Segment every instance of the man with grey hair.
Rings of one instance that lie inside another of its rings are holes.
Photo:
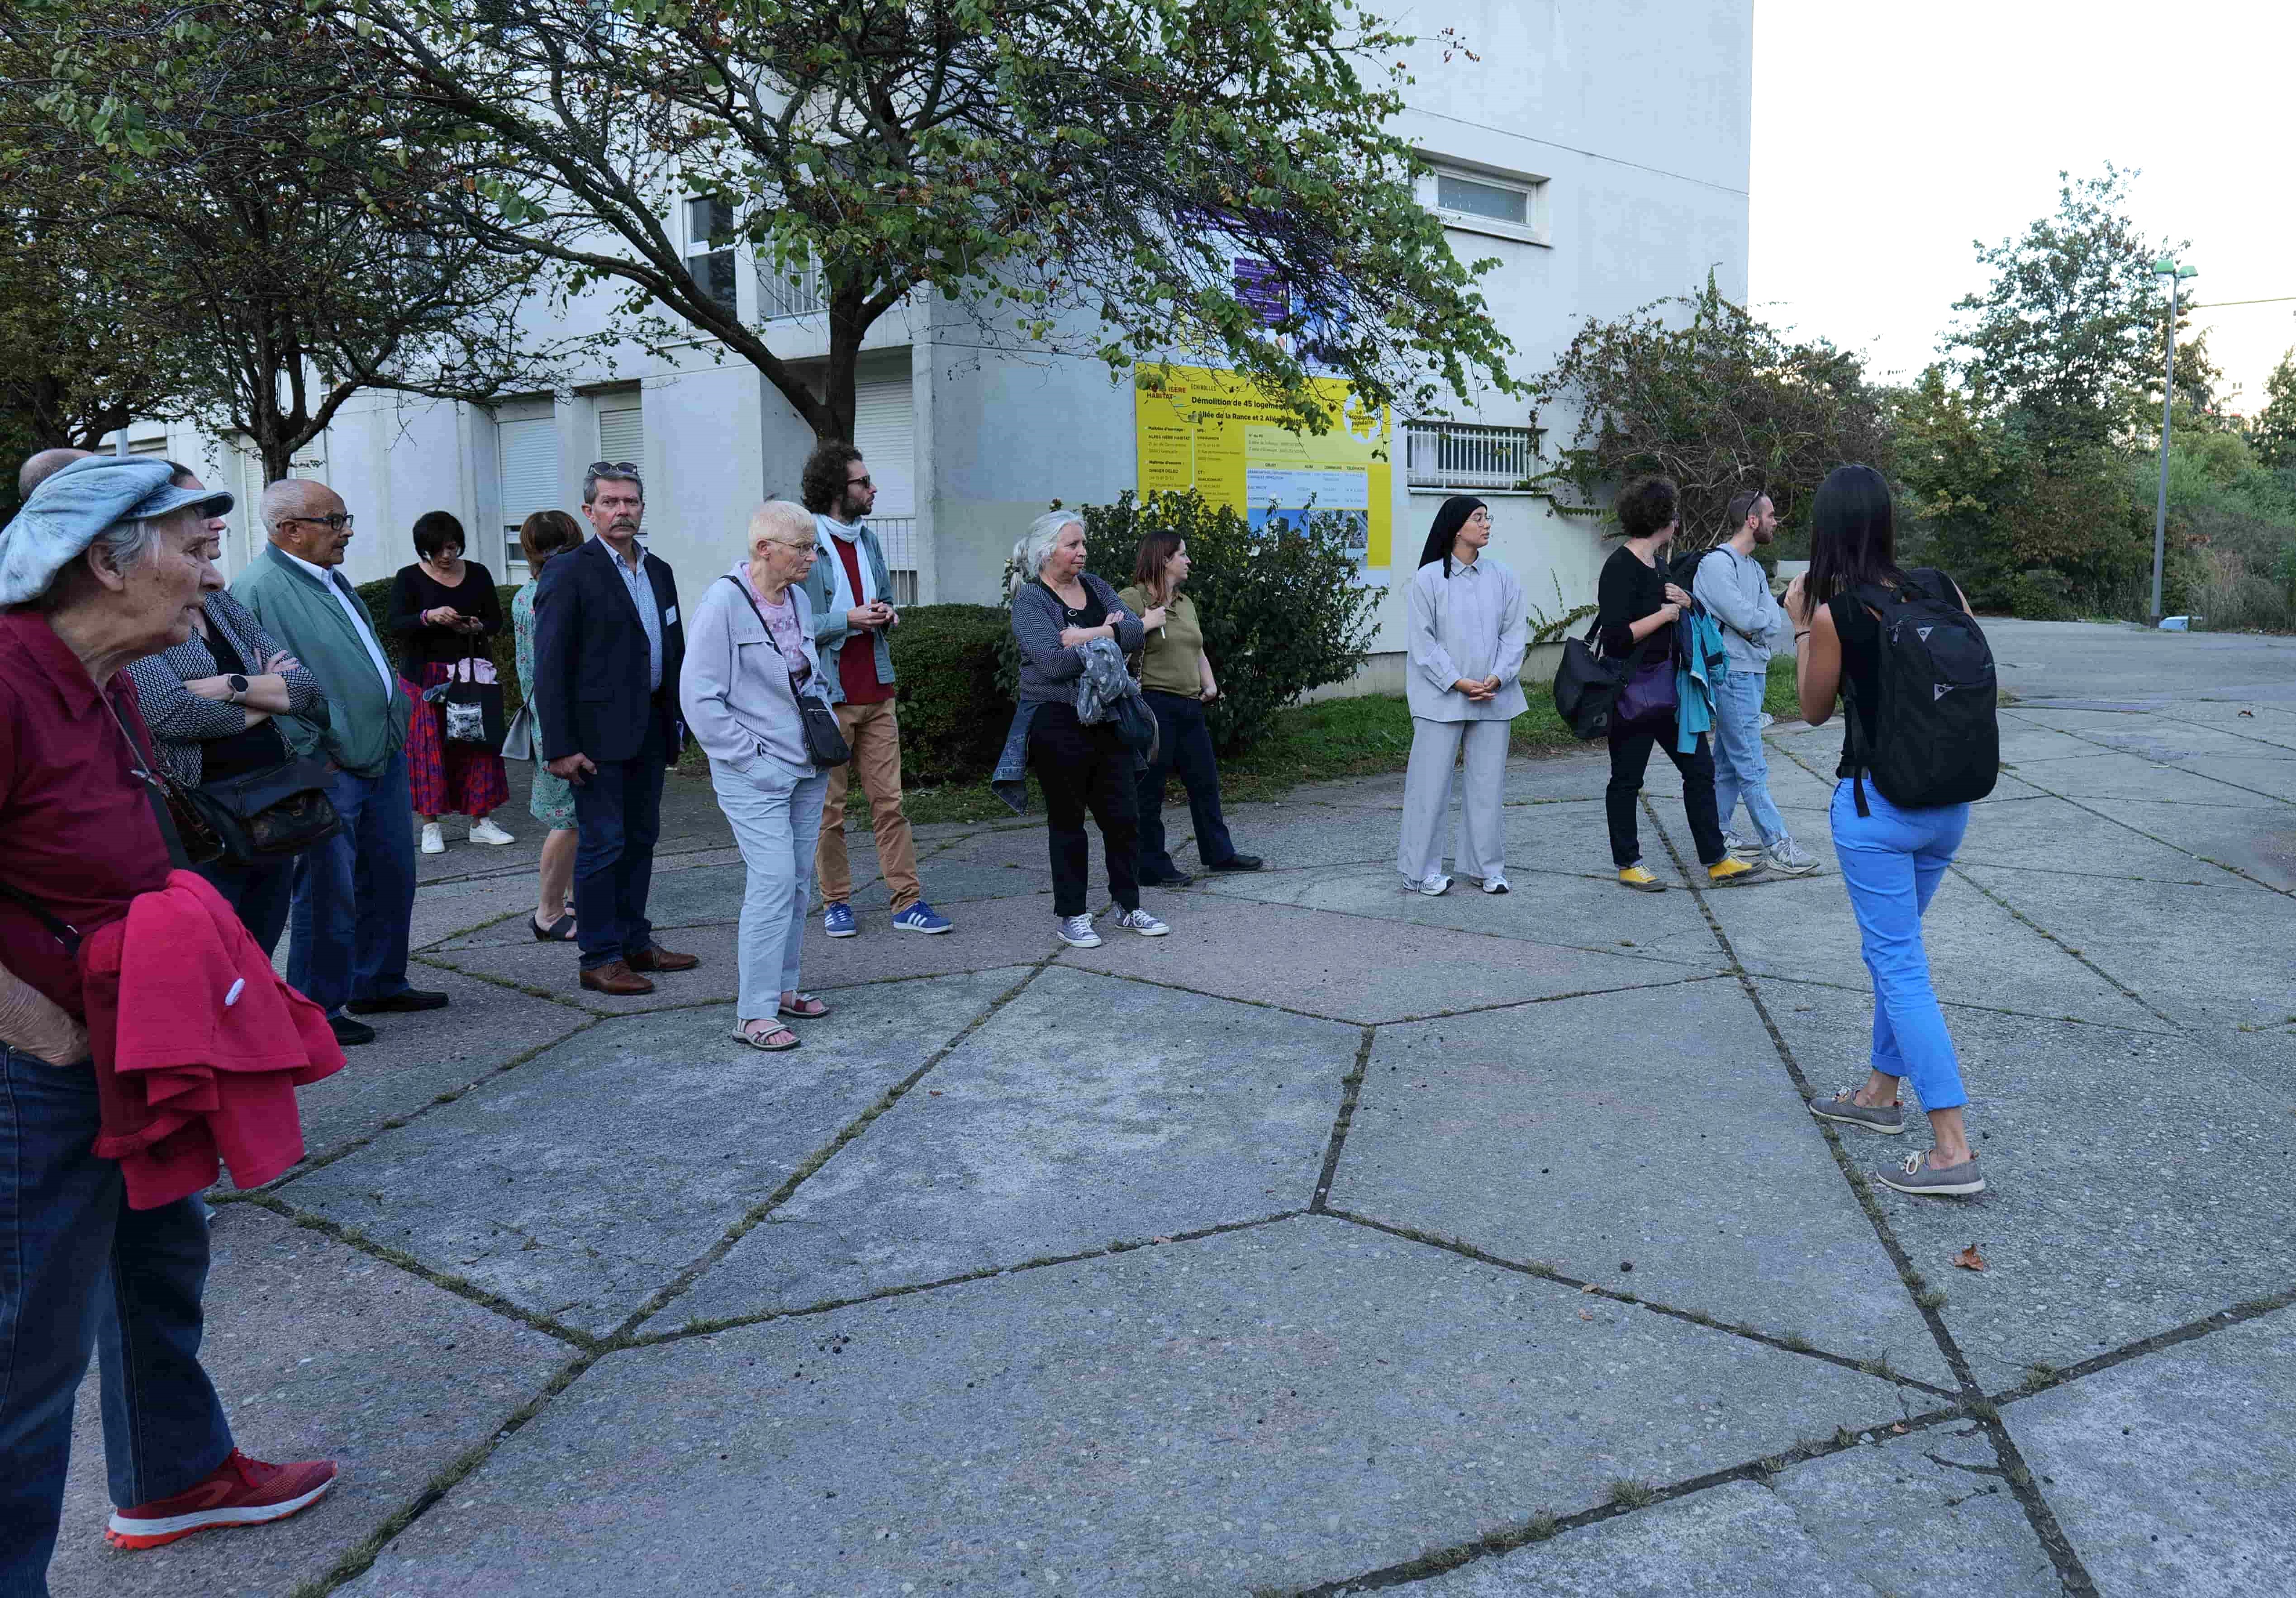
[[[134,1208],[121,1161],[96,1154],[105,1122],[95,1061],[115,1060],[100,989],[92,996],[77,955],[82,938],[115,937],[139,896],[165,892],[184,849],[148,773],[155,764],[127,665],[188,639],[203,596],[219,588],[202,514],[231,509],[230,495],[171,484],[169,463],[144,456],[75,461],[44,480],[0,536],[0,831],[8,848],[0,889],[0,1594],[44,1594],[64,1496],[76,1394],[92,1352],[100,1351],[102,1416],[115,1546],[150,1547],[216,1526],[245,1526],[290,1516],[329,1490],[336,1470],[324,1460],[275,1466],[242,1455],[199,1355],[210,1249],[205,1210],[194,1196]]]
[[[318,679],[330,711],[324,725],[287,714],[275,719],[294,754],[323,753],[335,768],[326,791],[343,824],[339,834],[296,857],[290,923],[289,982],[325,1009],[339,1040],[348,1045],[371,1043],[376,1033],[355,1016],[443,1008],[447,994],[413,988],[407,978],[409,928],[415,889],[413,815],[406,744],[411,708],[385,655],[371,615],[340,570],[355,520],[332,488],[313,480],[285,479],[266,487],[258,505],[269,544],[232,585],[231,594]]]
[[[654,942],[647,906],[665,770],[676,760],[685,737],[677,694],[685,646],[674,575],[668,564],[647,552],[639,538],[644,488],[635,463],[599,461],[585,473],[583,511],[598,537],[548,561],[536,588],[535,682],[542,758],[550,771],[572,784],[578,834],[573,889],[580,948],[580,987],[614,996],[652,992],[649,973],[684,971],[700,963],[696,955],[668,951]]]

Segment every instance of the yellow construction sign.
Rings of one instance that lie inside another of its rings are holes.
[[[1311,380],[1341,422],[1322,436],[1283,427],[1284,411],[1246,378],[1234,373],[1196,366],[1143,367],[1136,381],[1136,451],[1140,495],[1195,488],[1208,502],[1237,510],[1257,529],[1273,517],[1298,520],[1303,510],[1340,513],[1349,518],[1349,540],[1360,572],[1381,571],[1391,565],[1391,418],[1384,408],[1374,413],[1352,403],[1347,384],[1335,379]]]

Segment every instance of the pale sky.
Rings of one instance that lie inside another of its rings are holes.
[[[2120,0],[1755,0],[1750,296],[1769,318],[1868,353],[1875,376],[1910,378],[1934,356],[1956,299],[1984,283],[1972,241],[1997,242],[2054,208],[2060,168],[2093,176],[2106,163],[2143,169],[2132,186],[2134,219],[2150,238],[2192,242],[2182,259],[2201,268],[2185,290],[2201,303],[2296,295],[2296,197],[2284,171],[2296,142],[2289,75],[2296,57],[2296,4],[2288,0],[2202,0],[2140,4]],[[2260,406],[2265,376],[2296,340],[2296,301],[2200,310],[2194,317],[2242,411]]]

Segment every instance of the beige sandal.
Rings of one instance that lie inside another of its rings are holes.
[[[800,1041],[788,1027],[776,1024],[753,1033],[748,1027],[737,1028],[733,1036],[752,1048],[769,1053],[787,1052],[800,1047]],[[786,1036],[787,1042],[775,1043],[763,1041],[779,1036]]]

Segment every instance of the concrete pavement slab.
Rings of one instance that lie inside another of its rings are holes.
[[[1710,973],[1723,969],[1719,949],[1693,900],[1685,894],[1652,895],[1624,891],[1613,879],[1511,869],[1511,893],[1488,896],[1462,880],[1448,894],[1434,897],[1402,890],[1392,869],[1338,866],[1311,871],[1252,873],[1218,879],[1209,890],[1225,896],[1423,926],[1431,926],[1672,962]]]
[[[1097,1249],[1252,1219],[1308,1204],[1361,1039],[1358,1028],[1055,967],[1044,972],[802,1187],[652,1324],[656,1327],[812,1305]]]
[[[2144,801],[2102,799],[2083,801],[2091,809],[2121,825],[2206,860],[2241,871],[2284,891],[2296,891],[2296,815],[2280,807],[2209,808]]]
[[[1971,865],[1960,871],[2163,1012],[2187,1024],[2238,1026],[2267,1023],[2296,1011],[2296,970],[2284,955],[2292,908],[2285,895],[2220,875],[2220,885],[2193,887],[2158,881],[2127,882]],[[2260,959],[2226,958],[2234,951],[2258,951]],[[2284,950],[2277,959],[2263,951]]]
[[[484,1439],[573,1356],[567,1345],[251,1205],[226,1205],[214,1214],[203,1361],[223,1401],[239,1445],[260,1459],[334,1458],[342,1474],[326,1498],[283,1524],[203,1535],[147,1552],[117,1553],[101,1541],[109,1511],[95,1374],[92,1371],[79,1395],[62,1539],[48,1579],[57,1598],[178,1598],[189,1593],[234,1598],[287,1598],[324,1572],[470,1447]]]
[[[1852,1565],[1803,1530],[1789,1507],[1759,1485],[1733,1481],[1636,1512],[1583,1527],[1496,1559],[1479,1561],[1409,1588],[1423,1598],[1873,1598],[1876,1589]]]
[[[2167,766],[2120,751],[2101,751],[2094,756],[2041,762],[2017,774],[2044,792],[2084,800],[2115,799],[2161,801],[2184,806],[2251,807],[2277,804],[2276,799],[2203,775],[2193,768],[2193,761]]]
[[[451,1004],[445,1010],[373,1017],[376,1043],[347,1050],[344,1070],[296,1092],[308,1155],[319,1156],[351,1139],[373,1135],[386,1120],[421,1110],[439,1094],[464,1088],[518,1057],[589,1026],[593,1019],[579,1009],[521,995],[495,984],[418,965],[411,971],[417,986],[448,993]]]
[[[749,1586],[766,1593],[1029,1592],[1226,1594],[1341,1578],[1520,1520],[1541,1504],[1565,1513],[1600,1502],[1611,1479],[1678,1480],[1900,1413],[1895,1389],[1871,1378],[1326,1219],[1305,1217],[1240,1233],[1052,1267],[607,1356],[344,1591],[361,1596],[545,1591],[566,1597]]]
[[[521,873],[515,875],[441,883],[419,889],[410,918],[409,946],[414,950],[456,939],[481,927],[504,924],[501,938],[525,931],[516,924],[516,914],[522,909],[530,917],[537,906],[537,881],[532,873]],[[290,940],[283,938],[279,953],[283,956]]]
[[[1007,971],[853,990],[827,1019],[805,1025],[803,1047],[788,1054],[762,1055],[733,1038],[730,1006],[614,1021],[579,1037],[280,1192],[295,1208],[354,1227],[440,1270],[476,1281],[526,1308],[598,1335],[609,1332],[1015,982],[1021,972]]]
[[[660,940],[664,947],[697,955],[701,964],[687,971],[654,975],[654,993],[621,998],[584,990],[579,987],[579,959],[577,947],[512,938],[500,942],[471,941],[429,951],[420,958],[427,966],[549,995],[596,1015],[621,1015],[710,1003],[730,1002],[738,993],[737,928],[730,922],[711,926],[664,929]]]
[[[2066,1383],[2004,1408],[2004,1418],[2070,1538],[2103,1593],[2161,1594],[2165,1598],[2282,1598],[2296,1569],[2296,1438],[2285,1421],[2296,1401],[2296,1315],[2283,1310]]]
[[[2062,1598],[2064,1586],[2020,1502],[2011,1491],[1993,1444],[1980,1427],[1961,1421],[1890,1436],[1798,1464],[1771,1478],[1769,1486],[1802,1529],[1878,1592],[1898,1598]]]
[[[1148,979],[1336,1019],[1372,1024],[1570,994],[1661,985],[1683,979],[1686,968],[1648,960],[1426,927],[1403,944],[1394,925],[1365,918],[1245,902],[1214,894],[1193,894],[1169,914],[1170,937],[1141,941],[1103,919],[1101,948],[1065,951],[1060,963]]]
[[[2054,798],[2040,798],[2023,804],[1992,808],[1973,818],[1956,858],[1962,862],[2108,878],[2140,878],[2161,881],[2205,885],[2227,881],[2225,875],[2189,852],[2102,821],[2093,806],[2111,801],[2089,801],[2086,806]],[[2258,813],[2240,810],[2227,814],[2243,821]],[[2190,815],[2190,807],[2178,807],[2179,815]]]
[[[1823,1350],[1855,1360],[1883,1359],[1902,1373],[1950,1388],[1950,1370],[1780,1063],[1759,1015],[1736,980],[1713,980],[1643,996],[1604,996],[1383,1028],[1377,1038],[1331,1192],[1332,1207],[1466,1242],[1509,1260],[1547,1262],[1565,1274],[1778,1337],[1800,1336]]]
[[[1874,1196],[1915,1268],[1948,1297],[1939,1313],[1988,1391],[2015,1387],[2036,1361],[2063,1368],[2296,1282],[2296,1234],[2259,1218],[2281,1215],[2286,1171],[2296,1151],[2296,1086],[2289,1082],[2284,1038],[2229,1032],[2148,1034],[1957,1010],[1948,1017],[1970,1101],[1969,1124],[1989,1189],[1976,1200],[1922,1200],[1876,1188]],[[1813,1083],[1850,1083],[1861,1076],[1869,1056],[1871,1002],[1807,987],[1760,983],[1770,1012]],[[1906,1099],[1915,1123],[1903,1138],[1856,1135],[1853,1151],[1869,1172],[1930,1143],[1908,1082]],[[1991,1266],[1982,1274],[1952,1267],[1951,1256],[1973,1242]]]

